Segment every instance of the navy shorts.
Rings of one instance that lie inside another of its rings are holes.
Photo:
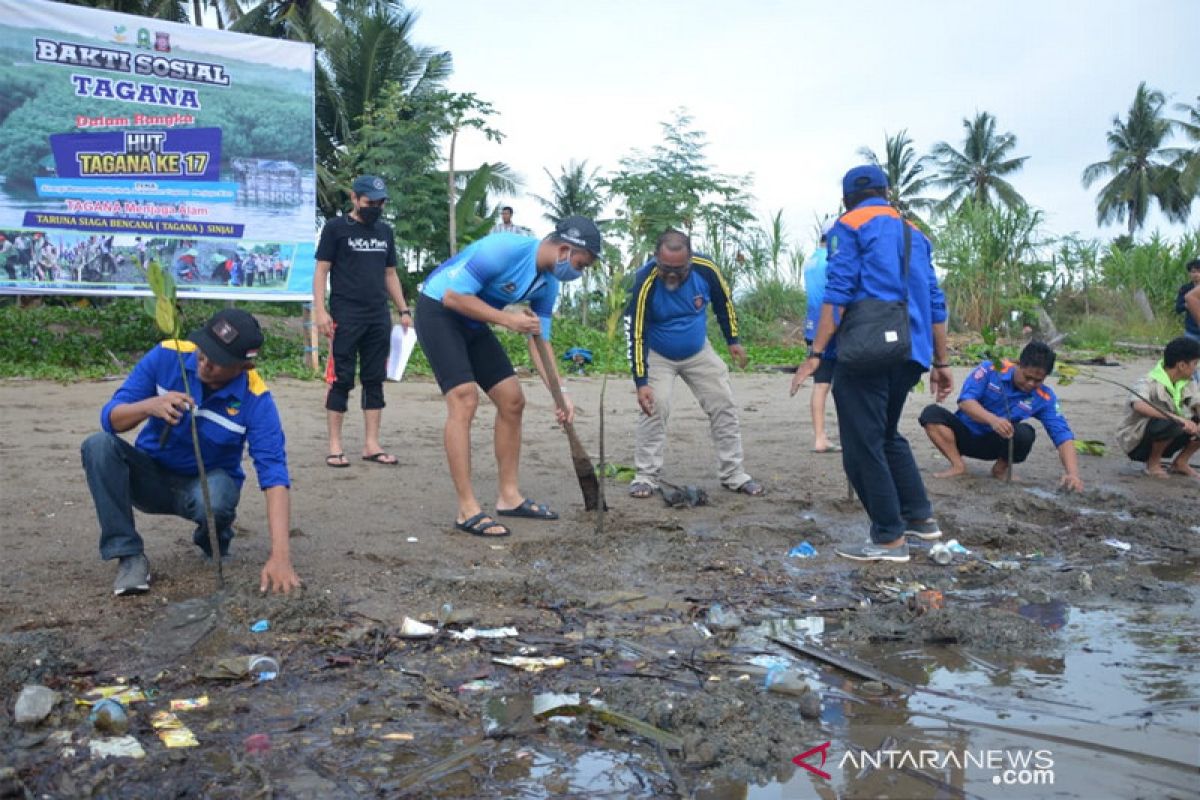
[[[818,367],[813,376],[814,384],[831,384],[833,380],[833,376],[836,365],[836,359],[830,359],[822,358]]]
[[[464,317],[445,308],[442,303],[423,294],[418,297],[414,324],[419,343],[428,360],[443,395],[460,384],[475,382],[486,393],[500,382],[516,374],[513,367],[497,337],[487,324],[481,322],[477,327],[468,325]]]

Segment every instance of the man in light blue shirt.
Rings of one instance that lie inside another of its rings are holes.
[[[832,222],[823,227],[818,246],[803,266],[803,277],[807,308],[805,331],[805,342],[811,349],[819,321],[826,281],[826,273],[828,266],[828,235]],[[827,437],[825,421],[825,410],[832,382],[836,356],[834,344],[832,340],[821,360],[821,364],[813,375],[814,385],[810,401],[810,410],[814,433],[813,453],[840,453],[840,446],[831,444]]]
[[[559,517],[547,505],[536,502],[520,491],[518,473],[524,396],[510,361],[489,325],[496,324],[528,336],[539,335],[548,340],[560,282],[577,279],[601,255],[601,233],[591,220],[573,215],[559,222],[554,232],[540,241],[510,233],[492,234],[472,244],[439,266],[426,280],[417,303],[416,333],[447,403],[448,415],[443,437],[459,506],[454,527],[470,534],[485,537],[508,536],[510,530],[481,508],[471,482],[470,428],[478,405],[478,393],[481,388],[496,406],[495,453],[498,469],[497,515],[547,520]],[[550,362],[544,365],[531,338],[530,356],[547,386],[560,381],[552,352]],[[574,408],[566,398],[566,409],[557,411],[559,422],[573,421]],[[528,303],[529,310],[506,311],[507,306]]]

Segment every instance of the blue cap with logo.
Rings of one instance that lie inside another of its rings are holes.
[[[846,173],[842,182],[844,197],[848,197],[858,192],[868,189],[885,189],[889,186],[887,177],[883,170],[877,165],[862,165],[853,168]]]
[[[370,175],[362,175],[355,179],[351,188],[355,194],[373,201],[388,198],[388,194],[384,183],[382,179],[378,177]]]
[[[601,258],[602,242],[600,231],[593,221],[583,216],[574,215],[563,218],[556,226],[555,233],[558,239],[585,250],[597,258]]]

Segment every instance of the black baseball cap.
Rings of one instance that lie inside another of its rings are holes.
[[[256,358],[264,340],[261,328],[255,317],[239,309],[224,309],[214,314],[202,327],[190,333],[189,340],[197,345],[208,359],[222,366],[237,366]]]
[[[389,198],[384,181],[377,176],[367,175],[362,175],[355,179],[351,187],[353,192],[357,195],[361,196],[373,201]]]
[[[585,250],[593,255],[597,259],[601,257],[602,241],[600,232],[594,221],[582,216],[574,215],[563,218],[556,226],[555,234],[558,239]]]

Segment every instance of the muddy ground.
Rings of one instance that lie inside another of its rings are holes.
[[[841,765],[829,781],[793,765],[792,757],[831,739],[837,749],[878,748],[891,736],[958,747],[989,746],[999,720],[1030,748],[1047,743],[1020,733],[1037,728],[1075,756],[1058,761],[1059,796],[1194,796],[1199,728],[1194,606],[1200,550],[1200,491],[1195,483],[1144,479],[1116,452],[1113,433],[1123,402],[1120,390],[1085,378],[1058,390],[1077,436],[1109,443],[1109,456],[1082,458],[1083,495],[1055,494],[1060,465],[1043,432],[1012,486],[994,481],[977,462],[971,476],[948,483],[929,476],[944,464],[915,424],[926,397],[913,396],[904,420],[944,530],[973,552],[950,566],[934,565],[918,551],[908,565],[859,565],[833,557],[833,545],[866,538],[866,516],[847,496],[838,456],[812,454],[806,390],[789,399],[787,374],[760,372],[735,376],[749,471],[770,488],[759,500],[727,492],[716,482],[705,417],[681,386],[672,420],[667,469],[673,481],[705,487],[712,504],[684,510],[626,496],[627,486],[610,480],[604,531],[583,509],[564,437],[553,427],[550,400],[536,379],[528,378],[522,488],[563,512],[560,522],[516,521],[512,538],[488,541],[452,531],[454,503],[440,445],[444,405],[431,381],[388,384],[384,443],[402,459],[398,468],[360,462],[361,428],[353,418],[347,428],[351,469],[326,468],[322,385],[284,380],[272,385],[287,428],[293,483],[292,558],[307,587],[289,598],[258,596],[257,575],[268,549],[263,506],[251,469],[224,593],[215,595],[212,567],[198,557],[187,522],[139,516],[154,576],[150,595],[112,598],[113,564],[98,561],[96,524],[77,451],[117,383],[0,382],[0,489],[5,592],[0,597],[0,761],[13,768],[0,779],[0,796],[71,797],[993,797],[990,773],[905,768],[855,771]],[[152,691],[150,700],[132,705],[132,729],[145,758],[94,759],[86,707],[70,702],[88,689],[122,680]],[[612,378],[605,399],[608,461],[630,463],[637,410],[629,380]],[[209,708],[179,713],[201,744],[169,750],[156,737],[148,719],[170,699],[208,696]],[[855,656],[887,673],[875,682],[795,653],[770,638],[801,639],[804,630],[828,650]],[[283,665],[274,682],[201,677],[220,657],[271,654]],[[15,695],[26,682],[48,685],[64,696],[44,724],[12,726]],[[582,438],[596,456],[601,378],[570,378]],[[485,505],[495,500],[489,412],[476,426],[475,483]],[[567,665],[535,674],[492,662],[495,656],[563,657]],[[906,598],[916,583],[943,593],[944,607],[917,613]],[[810,682],[799,696],[764,690],[786,667]],[[456,640],[449,630],[516,627],[517,638]],[[405,616],[444,627],[433,639],[401,638]],[[1130,384],[1151,366],[1145,360],[1099,371]],[[1157,725],[1176,749],[1130,745]],[[1109,624],[1126,633],[1137,653],[1123,661]],[[786,557],[804,539],[819,551],[812,560]],[[250,735],[267,734],[269,751],[248,752]],[[269,633],[248,631],[259,618],[271,620]],[[1126,717],[1134,705],[1156,709]]]

